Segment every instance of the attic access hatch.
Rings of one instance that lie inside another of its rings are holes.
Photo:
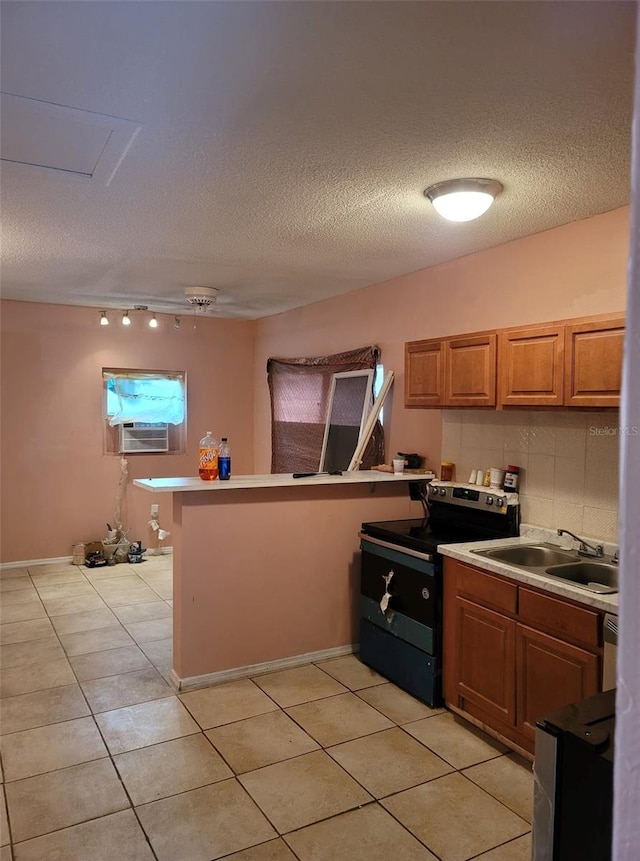
[[[88,179],[96,179],[108,186],[142,126],[129,120],[10,94],[2,93],[0,97],[0,159],[4,162],[45,169]]]

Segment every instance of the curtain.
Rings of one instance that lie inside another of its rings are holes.
[[[185,411],[185,387],[183,374],[105,371],[103,373],[107,395],[107,414],[109,418],[109,425],[114,426],[131,422],[160,423],[179,425],[184,421]]]
[[[267,374],[271,403],[272,427],[272,460],[271,473],[308,472],[317,471],[319,466],[333,373],[369,369],[375,369],[380,357],[380,350],[376,345],[362,348],[327,356],[308,358],[270,358],[267,363]],[[365,452],[361,468],[365,469],[384,462],[384,436],[382,426],[378,420]]]

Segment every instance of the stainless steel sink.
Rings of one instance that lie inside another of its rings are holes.
[[[618,589],[618,568],[606,559],[588,560],[571,550],[563,550],[555,545],[544,543],[520,545],[489,549],[471,550],[472,553],[541,575],[563,580],[588,591],[601,594],[617,593]]]
[[[582,560],[574,563],[557,565],[553,565],[546,569],[546,575],[567,581],[593,592],[605,594],[618,592],[618,569],[616,565],[603,562],[595,562]]]
[[[572,551],[564,551],[559,548],[542,544],[535,545],[524,545],[472,551],[477,554],[503,562],[527,568],[535,568],[559,565],[572,562],[580,562],[580,557]]]

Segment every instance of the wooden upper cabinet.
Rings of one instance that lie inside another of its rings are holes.
[[[443,341],[440,339],[411,342],[405,345],[405,407],[434,407],[443,405],[444,397],[444,356]]]
[[[625,322],[623,316],[604,318],[588,318],[559,321],[554,323],[405,343],[405,407],[508,407],[619,407]]]
[[[466,337],[409,342],[405,346],[405,407],[484,406],[496,406],[496,369],[497,337],[494,332]]]
[[[563,406],[564,380],[564,325],[542,327],[530,327],[517,330],[508,330],[500,332],[499,359],[500,388],[499,403],[503,406]]]
[[[445,394],[444,405],[453,407],[458,406],[496,406],[496,349],[497,337],[495,333],[489,333],[484,335],[449,339],[444,342]]]
[[[619,318],[604,322],[586,322],[567,325],[565,329],[565,348],[566,352],[565,375],[565,404],[569,406],[602,407],[619,407],[620,398],[625,319]]]

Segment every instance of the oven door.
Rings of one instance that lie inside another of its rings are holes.
[[[439,625],[437,610],[438,594],[435,566],[430,555],[397,546],[379,539],[363,537],[361,541],[361,595],[375,603],[383,617],[391,620],[394,614],[398,614],[430,630],[429,638],[434,641]],[[380,603],[386,591],[391,595],[384,613],[380,608]],[[433,645],[425,650],[433,652]]]
[[[360,657],[365,663],[409,692],[431,705],[440,705],[441,601],[441,574],[439,568],[430,555],[402,547],[361,534],[361,583],[359,603],[360,629]],[[383,601],[386,592],[390,597]]]

